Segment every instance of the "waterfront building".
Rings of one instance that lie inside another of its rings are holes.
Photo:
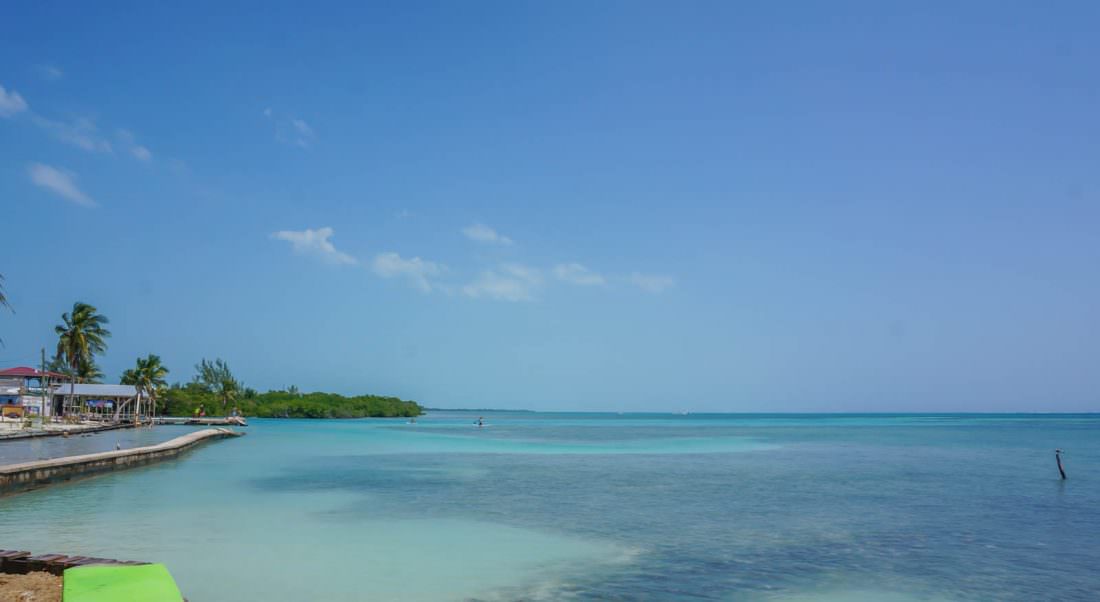
[[[53,416],[51,390],[60,384],[68,381],[68,377],[60,373],[40,370],[23,366],[0,370],[0,412],[7,418],[20,418],[26,416]]]

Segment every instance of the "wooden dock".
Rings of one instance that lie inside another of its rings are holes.
[[[61,576],[65,569],[72,568],[77,566],[111,564],[116,565],[141,565],[150,563],[138,561],[126,561],[88,556],[56,554],[44,554],[34,555],[27,551],[0,550],[0,573],[13,574],[24,574],[41,571],[48,572],[54,575]]]
[[[222,428],[212,428],[193,432],[156,445],[120,450],[26,462],[0,466],[0,496],[11,494],[77,478],[134,467],[173,458],[203,442],[221,438],[241,436],[245,434]]]
[[[155,424],[174,425],[190,425],[213,426],[247,426],[247,421],[242,417],[234,417],[206,417],[202,418],[182,417],[157,417],[153,419]]]

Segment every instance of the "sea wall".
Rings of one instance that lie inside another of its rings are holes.
[[[155,445],[129,449],[65,457],[0,466],[0,496],[6,495],[86,476],[131,468],[173,458],[206,441],[244,435],[227,429],[204,429]]]
[[[47,430],[40,430],[16,431],[0,434],[0,442],[30,438],[52,437],[56,436],[89,434],[120,429],[132,428],[136,425],[130,421],[126,423],[120,423],[104,425],[67,428],[58,428]]]

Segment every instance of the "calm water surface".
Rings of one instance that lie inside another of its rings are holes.
[[[831,415],[633,415],[485,413],[488,427],[475,428],[476,413],[435,412],[411,425],[402,420],[320,421],[251,421],[247,437],[207,445],[179,460],[0,499],[0,547],[166,561],[189,600],[693,600],[1096,600],[1100,595],[1100,420],[1099,415]],[[55,454],[64,442],[0,442],[0,463]],[[121,435],[110,433],[72,441],[82,452],[113,448]],[[187,427],[158,427],[122,444],[128,446],[176,436]],[[1069,481],[1058,480],[1052,451],[1065,448]]]

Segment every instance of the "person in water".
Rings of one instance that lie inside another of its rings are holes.
[[[477,423],[477,425],[480,427],[478,428],[483,427],[484,423],[483,422],[483,417],[481,417],[479,416]]]

